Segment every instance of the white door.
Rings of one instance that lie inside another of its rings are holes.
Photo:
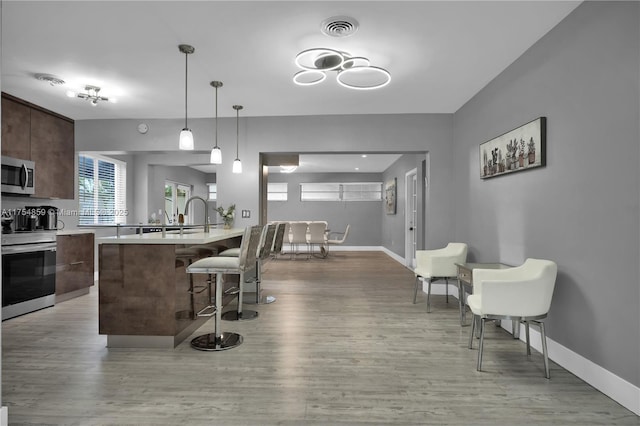
[[[416,250],[418,226],[418,200],[417,169],[413,169],[406,174],[405,183],[405,233],[405,263],[407,267],[415,268],[416,264]]]

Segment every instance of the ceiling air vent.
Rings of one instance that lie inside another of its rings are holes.
[[[321,32],[326,35],[333,37],[344,37],[349,36],[353,34],[358,30],[359,26],[358,22],[353,18],[345,16],[336,16],[324,20],[321,24]]]

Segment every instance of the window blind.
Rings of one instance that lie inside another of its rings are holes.
[[[125,163],[116,160],[90,155],[80,154],[78,164],[79,225],[111,224],[125,223],[127,214],[126,207],[126,168]]]

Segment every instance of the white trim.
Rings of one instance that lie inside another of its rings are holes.
[[[2,426],[6,426],[9,424],[8,421],[8,407],[6,406],[2,406],[2,407],[0,410],[0,425]]]
[[[393,259],[397,261],[399,263],[403,265],[401,266],[407,267],[405,263],[405,258],[391,251],[385,247],[380,247],[381,251],[382,251]],[[409,269],[411,268],[406,268]]]
[[[415,256],[408,257],[411,250],[410,234],[414,232],[414,243],[418,233],[414,230],[419,226],[415,223],[410,225],[413,220],[413,212],[410,208],[412,203],[411,200],[413,197],[413,182],[415,179],[416,185],[416,196],[414,208],[417,210],[417,168],[415,168],[405,173],[405,223],[404,221],[405,229],[405,265],[408,267],[415,267],[416,263]],[[413,231],[408,230],[410,227],[414,229]],[[416,215],[416,223],[417,221],[417,213]]]

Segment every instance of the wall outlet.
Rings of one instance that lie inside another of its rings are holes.
[[[250,218],[250,210],[242,210],[242,214],[241,217],[244,218]]]

